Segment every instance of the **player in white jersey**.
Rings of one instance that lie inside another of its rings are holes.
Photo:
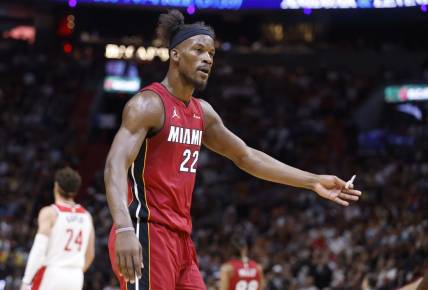
[[[28,259],[24,276],[22,282],[21,290],[81,290],[83,286],[83,273],[88,269],[94,258],[94,245],[95,239],[91,215],[81,206],[73,201],[78,191],[81,183],[81,176],[71,168],[67,167],[56,172],[55,176],[54,193],[55,203],[41,209],[38,218],[38,230]]]

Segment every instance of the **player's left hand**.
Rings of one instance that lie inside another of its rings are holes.
[[[344,206],[348,206],[350,201],[358,201],[361,195],[361,191],[352,189],[354,188],[353,182],[355,178],[355,174],[348,182],[346,182],[336,176],[328,175],[317,175],[318,179],[313,188],[314,191],[320,196],[326,199],[328,199],[337,203]]]

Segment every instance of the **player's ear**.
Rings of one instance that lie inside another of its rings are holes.
[[[172,61],[177,62],[179,61],[179,52],[178,50],[174,48],[174,50],[173,48],[170,52],[170,57]]]

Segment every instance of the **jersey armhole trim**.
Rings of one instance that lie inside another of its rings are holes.
[[[166,111],[164,101],[160,94],[151,88],[147,88],[140,91],[140,93],[141,93],[145,91],[149,91],[157,95],[161,101],[163,109],[163,114],[164,118],[163,119],[163,123],[161,127],[157,130],[156,131],[151,128],[148,131],[146,137],[146,139],[150,139],[154,137],[164,129],[166,121]]]
[[[61,212],[59,208],[58,208],[56,204],[52,204],[51,206],[55,211],[57,215]]]
[[[205,113],[203,109],[202,104],[201,105],[202,100],[198,98],[195,98],[197,105],[202,115],[202,123],[203,131],[205,131]]]

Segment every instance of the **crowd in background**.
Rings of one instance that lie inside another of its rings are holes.
[[[391,107],[383,108],[386,113],[375,125],[387,135],[412,141],[407,142],[370,141],[363,137],[353,118],[354,113],[373,98],[377,89],[392,80],[399,81],[400,72],[380,71],[377,79],[345,70],[327,69],[309,73],[302,68],[291,71],[279,66],[241,67],[221,63],[212,81],[215,85],[210,87],[206,94],[229,128],[249,144],[293,165],[313,172],[336,174],[345,179],[357,173],[356,186],[364,191],[363,200],[347,209],[321,200],[313,193],[262,182],[248,176],[223,159],[202,155],[202,168],[199,173],[201,180],[195,194],[194,216],[195,224],[194,236],[199,252],[201,267],[211,288],[215,289],[220,264],[228,258],[227,247],[222,247],[236,230],[241,228],[252,245],[252,257],[262,264],[267,278],[267,289],[360,289],[364,276],[376,277],[370,279],[372,289],[394,289],[421,274],[428,252],[428,239],[425,233],[428,229],[427,198],[428,151],[423,139],[427,134],[424,121],[415,122],[403,116],[396,116]],[[407,74],[404,81],[424,77],[415,70],[414,75]]]
[[[399,124],[383,119],[376,125],[385,132],[412,138],[412,144],[380,143],[374,149],[363,142],[353,113],[368,100],[376,89],[391,80],[396,72],[383,71],[375,78],[343,69],[325,67],[317,71],[308,71],[303,67],[289,69],[272,63],[261,66],[236,65],[219,57],[207,90],[199,94],[212,104],[229,128],[251,146],[261,150],[291,165],[316,173],[335,174],[346,180],[356,173],[355,187],[363,191],[362,201],[345,208],[320,199],[314,193],[261,181],[242,172],[229,161],[203,150],[199,159],[197,184],[194,193],[192,211],[194,226],[193,235],[199,258],[200,267],[209,290],[217,289],[220,265],[231,257],[226,246],[233,232],[240,231],[251,244],[251,256],[263,266],[268,290],[292,289],[313,290],[331,289],[342,290],[361,289],[362,280],[369,275],[372,289],[390,290],[415,278],[427,267],[428,246],[428,194],[428,152],[420,141],[428,133],[423,130],[427,120]],[[80,157],[76,145],[76,132],[70,124],[76,99],[89,76],[96,70],[90,60],[75,56],[49,55],[34,52],[25,47],[0,61],[0,184],[2,201],[0,205],[0,289],[18,289],[35,232],[38,209],[52,201],[52,177],[55,170],[66,164],[79,168]],[[96,260],[85,277],[85,290],[114,290],[118,286],[111,272],[106,248],[111,219],[107,207],[102,172],[100,168],[78,199],[93,214],[96,233]],[[162,74],[155,65],[145,64],[142,77],[145,81],[160,80]],[[413,78],[422,80],[423,74],[416,69]]]

